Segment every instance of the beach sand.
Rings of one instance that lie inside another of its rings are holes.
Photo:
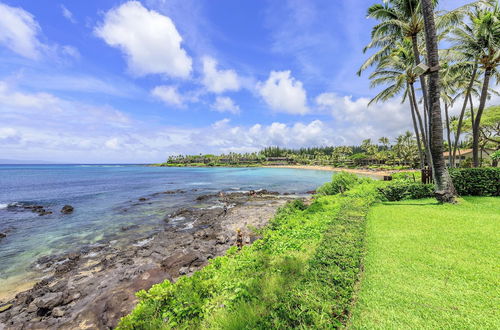
[[[287,168],[296,169],[317,170],[338,172],[343,171],[351,173],[370,176],[379,178],[383,178],[383,176],[388,176],[399,171],[395,170],[393,171],[389,171],[370,169],[357,169],[343,168],[339,168],[328,166],[299,165],[278,165],[274,166],[263,166],[269,168]],[[409,170],[404,170],[407,171]]]

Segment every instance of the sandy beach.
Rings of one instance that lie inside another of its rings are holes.
[[[269,168],[287,168],[296,169],[317,170],[338,172],[343,171],[351,173],[363,175],[372,176],[379,178],[383,178],[383,176],[388,176],[399,171],[395,170],[393,171],[389,171],[370,169],[360,169],[340,168],[328,166],[299,165],[278,165],[274,166],[263,166]],[[409,170],[404,170],[407,171]]]

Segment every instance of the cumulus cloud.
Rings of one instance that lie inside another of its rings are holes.
[[[181,46],[182,39],[173,22],[169,17],[162,15],[155,11],[146,9],[139,1],[129,1],[116,8],[110,10],[106,13],[103,23],[95,29],[96,35],[103,39],[108,45],[121,49],[126,56],[130,72],[135,75],[140,76],[151,74],[164,74],[171,77],[185,78],[189,77],[192,69],[192,60]]]
[[[219,112],[227,112],[235,114],[239,114],[240,110],[239,106],[229,97],[227,97],[217,96],[215,102],[212,106],[212,109]]]
[[[354,128],[349,131],[347,129],[343,136],[349,141],[359,141],[364,136],[367,138],[377,138],[381,136],[395,136],[407,130],[412,130],[410,112],[409,106],[396,100],[380,103],[373,104],[369,106],[370,98],[361,98],[355,99],[351,96],[341,96],[334,93],[324,93],[317,96],[315,100],[318,107],[323,110],[329,112],[338,122],[349,123]]]
[[[257,85],[258,92],[263,99],[271,109],[277,112],[281,112],[291,114],[298,114],[302,115],[308,113],[309,109],[307,106],[307,97],[306,92],[301,82],[292,77],[290,71],[271,71],[269,78],[266,82],[259,82]]]
[[[41,48],[43,48],[43,44],[39,42],[37,35],[40,31],[40,27],[32,15],[28,12],[20,8],[11,7],[0,2],[0,43],[14,52],[24,57],[31,59],[38,59],[41,55]]]
[[[218,70],[217,67],[218,64],[216,60],[210,57],[205,57],[202,59],[203,67],[203,78],[202,82],[207,90],[214,93],[221,93],[227,91],[236,91],[240,89],[240,82],[238,76],[234,70]]]
[[[169,105],[182,106],[183,104],[183,98],[179,93],[176,86],[172,86],[162,85],[163,86],[158,86],[154,88],[151,92],[152,95],[156,98],[160,100]]]
[[[324,122],[318,120],[288,124],[277,122],[267,125],[258,124],[245,126],[234,125],[226,118],[204,127],[192,128],[183,128],[163,126],[158,123],[132,119],[122,112],[109,106],[98,106],[66,100],[47,93],[32,93],[20,90],[5,82],[0,81],[0,145],[3,157],[15,159],[36,158],[36,159],[73,162],[150,162],[164,160],[169,154],[202,153],[217,153],[235,151],[256,151],[271,144],[292,147],[301,147],[315,145],[331,145],[342,141],[334,130]],[[29,120],[36,117],[36,121]]]

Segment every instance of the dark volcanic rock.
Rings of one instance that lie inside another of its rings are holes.
[[[4,302],[4,306],[12,304],[10,308],[0,313],[0,329],[73,329],[77,328],[96,329],[108,329],[116,327],[121,317],[129,313],[138,301],[134,293],[140,290],[147,290],[154,284],[167,280],[174,281],[181,275],[189,275],[207,264],[208,260],[224,254],[227,249],[236,242],[236,230],[240,228],[243,234],[243,242],[251,242],[257,238],[247,226],[261,227],[271,218],[278,207],[284,205],[291,197],[281,196],[271,196],[276,193],[265,191],[256,191],[252,193],[233,193],[213,195],[198,200],[199,204],[189,208],[183,208],[167,216],[169,223],[161,225],[156,233],[141,237],[133,237],[128,245],[118,246],[113,243],[86,245],[79,252],[42,257],[32,265],[32,269],[44,277],[31,289],[17,294],[15,298]],[[122,231],[130,230],[138,225],[122,226]]]
[[[61,304],[63,300],[63,293],[59,292],[55,293],[48,293],[42,296],[35,299],[34,299],[32,303],[36,305],[39,308],[51,309]]]
[[[73,212],[74,211],[74,207],[70,205],[64,205],[62,209],[61,208],[61,213],[65,214],[69,214]]]

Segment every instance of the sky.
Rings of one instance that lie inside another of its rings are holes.
[[[0,0],[0,159],[33,159],[69,163],[142,163],[164,161],[169,155],[206,153],[255,152],[267,146],[297,147],[358,144],[365,138],[394,137],[411,128],[409,107],[398,99],[381,104],[367,105],[378,90],[371,89],[366,72],[360,77],[355,74],[367,56],[361,51],[369,41],[371,29],[376,22],[366,18],[366,9],[378,0],[154,0],[134,1],[100,0],[73,1],[43,0]],[[460,0],[441,0],[439,9],[451,9],[467,2]]]

